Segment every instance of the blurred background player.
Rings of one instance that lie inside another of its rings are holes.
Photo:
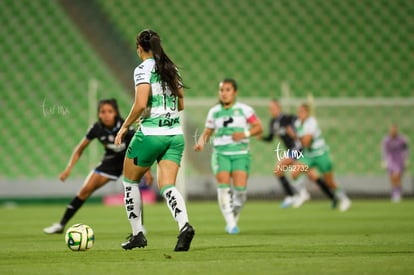
[[[347,196],[342,188],[338,187],[334,179],[333,170],[333,163],[330,156],[328,147],[322,135],[322,133],[315,118],[310,115],[310,108],[308,104],[303,104],[298,107],[298,119],[295,126],[299,140],[300,140],[303,148],[303,156],[296,163],[295,161],[296,168],[292,173],[292,177],[296,178],[301,173],[306,172],[311,180],[315,181],[321,188],[331,199],[333,202],[333,207],[336,207],[336,200],[338,199],[340,204],[339,207],[340,211],[345,211],[349,209],[351,205],[351,201]],[[322,174],[323,178],[318,177],[316,170],[313,168],[317,168],[320,173]],[[327,189],[328,186],[331,189]],[[333,189],[334,193],[331,192]]]
[[[389,174],[391,186],[392,187],[391,194],[391,200],[394,202],[399,202],[402,196],[401,179],[405,168],[407,164],[408,154],[408,144],[406,138],[401,135],[398,131],[398,128],[395,124],[390,127],[388,135],[384,137],[382,144],[382,156],[384,165],[387,169]]]
[[[140,118],[141,123],[128,148],[124,163],[124,175],[123,182],[125,189],[125,205],[127,213],[133,232],[131,237],[121,245],[125,249],[132,249],[136,247],[145,247],[147,243],[142,226],[142,199],[139,190],[138,183],[154,162],[157,161],[157,180],[160,193],[164,198],[174,219],[178,225],[179,231],[178,240],[173,251],[188,251],[195,232],[188,219],[186,204],[182,195],[175,186],[178,172],[184,148],[184,139],[180,121],[179,112],[184,109],[184,91],[182,81],[176,66],[169,58],[162,48],[160,36],[154,31],[147,29],[138,34],[136,42],[137,53],[142,63],[134,69],[135,99],[128,116],[121,127],[115,140],[115,144],[122,144],[122,139],[128,132],[130,125]]]
[[[124,121],[120,114],[116,99],[105,99],[98,102],[98,121],[91,126],[86,135],[75,148],[67,166],[64,171],[60,174],[60,179],[63,183],[70,174],[72,169],[80,158],[83,152],[93,139],[98,139],[101,144],[105,147],[105,153],[102,161],[95,169],[91,171],[78,193],[67,207],[59,223],[56,223],[49,227],[44,228],[44,233],[49,234],[62,233],[67,223],[74,215],[83,204],[87,198],[91,196],[93,192],[101,187],[111,180],[117,180],[122,173],[123,167],[123,161],[127,147],[131,139],[135,132],[132,128],[128,130],[124,143],[117,145],[114,144],[115,137]],[[152,183],[152,176],[149,171],[146,177],[148,185]]]
[[[298,191],[298,195],[295,195],[295,188],[292,187],[285,175],[286,170],[285,168],[294,163],[295,157],[295,153],[302,150],[300,142],[297,140],[294,128],[294,124],[297,119],[295,115],[283,113],[279,101],[275,99],[272,99],[269,104],[269,111],[271,118],[269,128],[269,134],[261,139],[266,142],[272,142],[275,136],[278,136],[282,141],[288,155],[282,157],[277,163],[275,167],[274,172],[281,184],[286,196],[281,205],[282,208],[286,208],[294,205],[294,207],[300,207],[305,201],[309,200],[310,196],[305,187],[304,177],[302,176],[297,179],[295,183],[295,186]],[[276,153],[279,160],[279,155],[284,155],[277,152]],[[279,148],[280,143],[278,143],[277,151],[278,150],[283,148]]]
[[[240,232],[237,223],[242,208],[247,198],[246,187],[250,167],[249,140],[250,136],[260,135],[262,132],[262,126],[252,107],[236,101],[237,91],[237,84],[235,80],[227,78],[219,83],[219,92],[218,94],[220,103],[211,108],[208,113],[204,130],[193,149],[196,151],[202,151],[206,142],[209,141],[214,132],[214,150],[212,154],[212,170],[216,177],[218,188],[218,202],[226,223],[226,232],[230,234],[236,234]],[[232,184],[233,190],[231,188],[231,180],[233,180]]]

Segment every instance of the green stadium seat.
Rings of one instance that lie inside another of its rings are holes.
[[[122,1],[96,0],[123,37],[134,51],[136,32],[147,27],[153,28],[161,34],[168,52],[181,68],[185,83],[192,88],[186,93],[190,97],[210,97],[216,94],[218,81],[227,76],[235,77],[239,82],[243,96],[266,97],[280,97],[282,82],[288,82],[293,97],[306,97],[310,91],[316,99],[320,97],[413,97],[414,79],[410,74],[414,69],[414,38],[412,34],[414,7],[414,1],[294,1],[257,1],[253,4],[248,0],[234,1],[204,0],[151,1],[152,9],[145,8],[147,1],[126,0]],[[0,84],[5,106],[12,110],[4,115],[4,121],[18,120],[1,138],[2,145],[17,149],[0,164],[0,177],[18,177],[22,175],[54,177],[64,167],[73,147],[85,133],[88,123],[88,87],[90,78],[99,79],[98,97],[118,97],[124,115],[128,111],[131,99],[56,1],[24,1],[2,0],[0,4],[0,50],[3,54],[1,65]],[[322,123],[327,123],[326,137],[338,151],[341,156],[368,133],[360,130],[353,136],[354,127],[339,131],[329,119],[333,117],[339,121],[347,121],[347,116],[376,116],[375,124],[386,117],[369,109],[361,111],[350,107],[340,111],[336,108],[325,107],[318,111]],[[366,157],[367,148],[358,144],[361,156],[351,157],[344,163],[338,163],[338,170],[345,173],[353,162],[365,157],[365,162],[355,167],[360,173],[369,168],[369,161],[376,161],[374,156]],[[66,105],[70,110],[69,116],[43,116],[41,105],[45,99],[50,104]],[[401,108],[390,112],[393,119],[404,116],[409,110]],[[366,141],[375,145],[383,134],[378,131]],[[81,164],[74,172],[76,176],[85,175],[88,169]],[[340,135],[350,135],[347,147],[341,146]],[[32,138],[19,134],[23,125]],[[262,108],[263,117],[268,114]],[[35,153],[26,155],[27,150]],[[258,145],[260,151],[265,147]]]
[[[4,104],[7,108],[2,119],[11,122],[0,139],[5,148],[13,148],[13,153],[6,156],[0,165],[0,177],[5,178],[38,177],[56,177],[65,166],[73,148],[83,136],[88,126],[87,105],[88,78],[94,77],[100,81],[99,97],[119,97],[121,107],[126,108],[129,97],[110,73],[60,7],[56,1],[18,1],[6,0],[0,2],[0,21],[2,25],[0,32],[0,49],[3,54],[1,65],[0,83]],[[50,105],[57,104],[68,106],[71,112],[69,116],[52,115],[44,117],[42,107],[44,99]],[[85,176],[89,168],[80,164],[74,171],[74,176]]]

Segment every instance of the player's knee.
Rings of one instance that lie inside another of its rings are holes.
[[[221,182],[222,183],[227,182],[225,183],[230,182],[230,173],[222,171],[216,174],[216,178],[217,182]]]
[[[311,169],[312,170],[309,170],[307,174],[309,179],[313,181],[316,181],[318,179],[318,175],[315,170]]]
[[[294,170],[291,172],[291,176],[293,180],[295,180],[299,177],[300,173],[299,171]]]
[[[280,170],[279,167],[279,166],[276,166],[274,170],[274,175],[277,177],[281,177],[285,174],[284,173],[281,168]]]
[[[81,200],[85,200],[89,198],[91,194],[91,192],[86,192],[81,190],[78,194],[77,197],[81,199]]]
[[[279,162],[275,165],[274,170],[273,172],[276,177],[282,177],[284,174],[284,172],[282,168],[283,166],[281,162]]]
[[[84,200],[85,200],[92,195],[92,193],[99,187],[92,185],[94,186],[88,186],[90,185],[83,187],[79,192],[78,197]]]

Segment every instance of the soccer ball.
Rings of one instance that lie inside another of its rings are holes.
[[[94,233],[91,227],[87,225],[83,224],[76,224],[72,226],[66,231],[65,238],[65,242],[69,249],[73,251],[84,251],[89,249],[93,247],[94,243]]]

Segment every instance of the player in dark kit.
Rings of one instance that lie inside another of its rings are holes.
[[[295,183],[299,193],[295,196],[295,190],[291,185],[285,176],[285,172],[287,172],[289,167],[293,164],[294,160],[298,158],[302,149],[299,140],[297,140],[294,128],[294,124],[297,119],[296,115],[286,114],[282,112],[280,104],[278,100],[272,99],[269,104],[269,111],[271,118],[268,135],[262,138],[263,141],[268,142],[272,142],[275,136],[278,136],[282,141],[286,149],[285,153],[280,151],[284,150],[278,145],[276,151],[276,155],[278,160],[274,172],[281,184],[286,196],[281,205],[282,208],[286,208],[291,206],[300,207],[305,201],[309,199],[309,194],[304,185],[304,178],[300,177]]]
[[[66,224],[70,220],[85,201],[93,192],[101,187],[111,180],[116,180],[123,173],[123,165],[126,149],[135,132],[132,128],[130,128],[123,143],[119,145],[114,144],[115,137],[124,121],[120,115],[116,99],[107,99],[99,101],[98,107],[98,116],[99,120],[91,126],[86,135],[75,149],[66,168],[60,175],[60,180],[65,181],[74,166],[79,159],[85,149],[95,137],[105,148],[105,154],[100,164],[95,169],[90,172],[83,185],[77,194],[67,207],[61,221],[43,229],[46,234],[56,234],[63,233]],[[150,184],[153,179],[149,171],[146,176],[147,183]]]

